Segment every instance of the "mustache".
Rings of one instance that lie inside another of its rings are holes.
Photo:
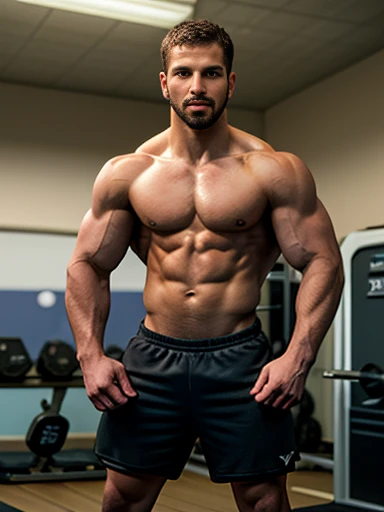
[[[209,106],[213,106],[215,105],[215,101],[212,98],[204,96],[194,96],[183,101],[183,107],[186,108],[191,102],[198,101],[203,101],[209,105]]]

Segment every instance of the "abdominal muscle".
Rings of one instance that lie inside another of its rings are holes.
[[[252,233],[247,232],[224,235],[218,235],[207,230],[198,234],[185,232],[169,236],[161,236],[154,234],[151,238],[147,262],[147,279],[143,296],[147,314],[145,320],[146,327],[158,333],[173,337],[195,339],[220,336],[237,332],[251,325],[256,318],[256,308],[260,299],[260,287],[278,255],[277,246],[272,247],[262,235],[263,230],[254,229]]]

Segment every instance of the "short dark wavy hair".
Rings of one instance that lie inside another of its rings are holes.
[[[185,21],[178,24],[170,30],[163,40],[161,46],[161,55],[163,70],[167,74],[169,62],[169,52],[173,47],[185,45],[194,46],[201,46],[210,45],[216,43],[223,49],[227,72],[228,76],[231,71],[234,53],[234,49],[232,41],[230,37],[225,30],[218,25],[207,20],[194,20],[190,21]]]

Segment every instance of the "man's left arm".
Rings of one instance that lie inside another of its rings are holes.
[[[277,162],[272,167],[267,193],[272,209],[272,224],[283,255],[289,264],[303,273],[296,300],[296,320],[294,330],[286,351],[282,356],[266,365],[261,372],[251,393],[257,401],[276,407],[287,408],[296,404],[301,398],[308,373],[313,364],[322,341],[334,318],[340,299],[344,281],[341,256],[331,221],[323,205],[317,197],[315,184],[311,174],[302,161],[293,155],[285,153],[277,153]]]

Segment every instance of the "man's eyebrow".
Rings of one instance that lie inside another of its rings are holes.
[[[223,71],[224,69],[224,67],[220,65],[212,65],[214,66],[209,66],[204,69],[206,71]]]
[[[190,70],[190,67],[185,65],[181,65],[173,67],[172,66],[172,71],[175,72],[175,71]]]
[[[187,71],[191,70],[191,67],[186,65],[179,65],[172,68],[172,72]],[[203,69],[203,71],[223,71],[224,69],[224,67],[220,65],[214,65],[212,66],[208,66]]]

